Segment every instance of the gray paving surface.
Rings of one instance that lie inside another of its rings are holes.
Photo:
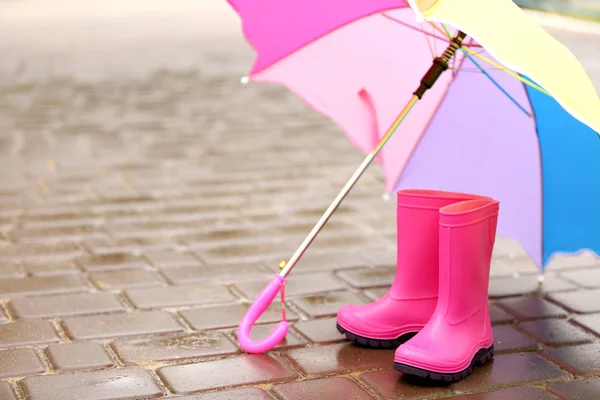
[[[439,398],[479,392],[493,393],[471,399],[514,398],[576,398],[599,388],[600,262],[589,255],[559,259],[550,267],[543,289],[537,287],[536,270],[517,244],[501,238],[496,245],[490,290],[499,355],[494,363],[464,381],[448,388],[425,388],[407,384],[390,370],[390,353],[366,351],[349,345],[334,331],[334,314],[343,303],[367,302],[381,295],[393,277],[395,219],[393,202],[382,202],[383,183],[380,171],[371,167],[296,269],[287,290],[293,330],[285,343],[268,355],[245,357],[235,342],[235,329],[247,304],[273,274],[281,258],[288,258],[362,159],[335,126],[280,87],[239,83],[253,57],[241,37],[236,18],[226,7],[202,0],[169,6],[152,1],[104,4],[62,1],[53,7],[32,1],[0,3],[0,231],[0,399],[151,398],[217,390],[217,395],[184,398],[264,398],[299,399],[306,391],[327,392],[346,398]],[[553,33],[578,55],[600,88],[600,36],[552,29]],[[267,313],[255,335],[263,335],[280,316],[275,308]]]

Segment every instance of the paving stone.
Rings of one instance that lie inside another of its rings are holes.
[[[512,322],[516,319],[497,306],[493,304],[489,304],[490,317],[492,324],[495,324],[508,323]]]
[[[308,343],[306,339],[297,335],[291,328],[288,333],[284,339],[273,348],[273,350],[280,350],[299,347],[304,345]],[[271,324],[259,325],[253,327],[250,336],[253,340],[259,340],[267,337],[272,330],[276,325],[275,323]],[[231,335],[237,339],[237,329],[230,332]]]
[[[34,375],[32,374],[42,373],[46,370],[36,351],[30,348],[20,348],[16,349],[0,350],[0,379],[12,377]]]
[[[50,345],[46,350],[47,357],[55,370],[60,371],[70,371],[84,369],[89,369],[106,368],[114,366],[114,363],[101,344],[90,342],[77,342],[57,345]]]
[[[288,281],[285,287],[285,295],[287,299],[296,297],[322,293],[327,293],[344,289],[344,285],[330,274],[326,273],[321,273],[317,274],[306,274],[298,275]],[[234,285],[249,299],[254,299],[257,294],[267,285],[268,279],[254,282],[243,282]]]
[[[108,254],[80,257],[77,261],[85,271],[95,271],[118,270],[141,268],[142,269],[146,268],[148,264],[142,257],[126,253],[108,253]]]
[[[528,254],[521,244],[512,238],[504,237],[497,237],[494,248],[494,257],[498,257],[507,258],[511,260],[521,260],[529,258]]]
[[[394,351],[390,350],[382,350],[374,351],[370,349],[360,347],[347,343],[343,343],[311,348],[294,349],[287,352],[285,356],[303,372],[309,375],[314,375],[326,373],[341,373],[353,370],[358,370],[375,368],[380,367],[389,367],[393,362]]]
[[[194,285],[189,285],[146,288],[129,290],[125,293],[135,307],[142,309],[160,308],[167,307],[177,307],[204,304],[234,303],[237,299],[225,286],[217,285],[211,285],[198,284]]]
[[[328,378],[278,384],[273,387],[272,391],[276,393],[282,400],[310,400],[314,399],[315,394],[323,394],[327,393],[327,399],[332,400],[345,400],[349,399],[358,400],[368,400],[375,399],[356,383],[350,379],[345,377],[333,377]]]
[[[600,378],[596,378],[594,379],[586,379],[568,382],[552,384],[548,389],[548,390],[563,399],[584,400],[597,400],[600,389]]]
[[[600,336],[600,314],[594,314],[590,315],[579,316],[574,321],[579,324],[599,336]]]
[[[515,263],[511,260],[507,260],[505,259],[492,257],[489,276],[491,277],[489,278],[509,277],[513,275],[516,271],[513,270]]]
[[[573,292],[555,293],[549,295],[549,298],[569,310],[578,313],[587,313],[600,312],[600,302],[597,301],[600,296],[600,289],[594,290],[582,290]]]
[[[196,330],[215,329],[229,328],[238,326],[241,320],[248,309],[248,305],[236,304],[231,306],[200,308],[191,309],[179,311],[180,314],[192,328]],[[258,324],[277,322],[281,321],[281,308],[280,303],[274,302],[257,321]],[[286,309],[286,320],[291,321],[299,319],[298,315],[287,307]]]
[[[130,238],[147,237],[162,235],[172,237],[178,235],[184,235],[192,232],[198,228],[189,221],[141,220],[132,220],[120,221],[123,223],[118,223],[113,219],[111,224],[107,228],[108,234],[118,240]]]
[[[229,210],[240,211],[239,205],[245,204],[245,197],[227,192],[227,196],[222,196],[220,190],[226,186],[234,189],[239,184],[250,183],[241,181],[233,182],[222,179],[216,179],[210,182],[203,178],[201,182],[193,182],[202,184],[200,188],[193,186],[191,181],[186,181],[185,187],[179,187],[174,197],[172,192],[167,201],[167,211],[176,212],[196,213],[201,212],[206,215],[209,215]],[[187,173],[191,170],[187,169],[185,172],[180,170],[179,174]],[[215,178],[212,174],[210,178]],[[206,191],[210,188],[211,191]],[[211,192],[216,189],[216,192]]]
[[[246,227],[228,227],[224,228],[219,228],[208,231],[195,232],[187,235],[180,238],[181,242],[186,244],[188,248],[194,251],[202,251],[206,249],[211,253],[211,249],[218,248],[224,245],[243,246],[255,244],[259,245],[264,242],[269,242],[276,233],[272,232],[262,232],[258,230]]]
[[[169,313],[161,311],[150,311],[146,312],[137,312],[109,315],[100,315],[70,318],[64,320],[65,331],[71,338],[79,340],[84,339],[98,339],[111,337],[128,336],[178,332],[183,330],[182,326],[178,324],[174,317]]]
[[[578,287],[567,280],[563,279],[559,276],[555,275],[546,274],[541,290],[542,293],[549,293],[567,291],[578,289]]]
[[[390,400],[402,399],[403,400],[412,400],[429,398],[446,397],[453,393],[447,387],[439,386],[416,385],[411,381],[406,379],[402,379],[403,375],[397,371],[387,369],[387,370],[368,372],[360,375],[360,379],[375,390],[383,399]]]
[[[294,274],[305,273],[329,271],[364,267],[368,263],[355,252],[341,251],[311,251],[304,254],[297,264],[294,267]],[[274,272],[278,272],[281,259],[274,258],[265,262],[265,266]]]
[[[508,352],[513,352],[535,350],[539,347],[536,342],[526,335],[516,330],[513,326],[505,325],[493,326],[494,340],[494,346],[496,351],[501,352],[505,351]]]
[[[533,275],[524,275],[526,276],[513,277],[491,278],[489,284],[489,295],[491,298],[498,297],[514,296],[519,295],[534,293],[538,290],[538,283],[536,277]]]
[[[174,239],[159,237],[160,238],[147,237],[130,238],[117,240],[112,238],[92,239],[83,240],[83,244],[89,252],[96,256],[100,256],[119,252],[124,253],[151,251],[156,251],[160,250],[171,249],[175,247],[177,243]]]
[[[326,231],[319,235],[311,245],[311,250],[320,251],[332,251],[352,248],[363,247],[366,249],[374,247],[379,248],[387,243],[383,238],[372,235],[365,232],[355,232],[344,233],[340,232],[334,232],[328,235]],[[293,242],[297,246],[298,240]]]
[[[557,348],[549,348],[543,351],[543,355],[559,366],[577,375],[595,375],[600,373],[600,344],[586,344],[582,345]]]
[[[175,267],[163,270],[163,273],[169,281],[176,285],[188,283],[233,283],[243,281],[250,281],[259,279],[263,279],[267,280],[272,278],[273,274],[267,273],[259,267],[248,265],[231,265],[233,266],[211,267]]]
[[[112,289],[156,286],[164,284],[162,280],[157,275],[151,271],[139,269],[132,269],[128,270],[95,272],[91,274],[91,278],[98,287],[104,290],[108,289]]]
[[[11,278],[19,278],[24,276],[24,273],[20,267],[20,264],[16,264],[2,263],[0,266],[0,279]]]
[[[385,295],[389,289],[389,287],[385,287],[381,288],[372,288],[364,292],[364,295],[373,301],[375,301],[379,299]]]
[[[195,253],[199,255],[202,260],[208,264],[233,263],[263,262],[275,258],[280,259],[284,259],[289,256],[290,252],[283,250],[281,244],[275,241],[272,242],[259,240],[257,238],[257,243],[247,244],[236,244],[196,250]]]
[[[116,186],[112,185],[104,187],[98,184],[94,184],[93,191],[101,197],[102,203],[91,205],[90,210],[95,213],[106,215],[115,215],[128,214],[131,212],[136,212],[149,211],[161,208],[160,204],[155,203],[152,198],[148,196],[140,195],[135,189],[123,186],[120,182]]]
[[[309,202],[303,203],[290,204],[288,210],[289,212],[298,217],[310,221],[306,223],[316,222],[321,217],[327,206],[327,204],[321,204],[321,201],[317,202],[313,201],[311,205]],[[335,217],[336,216],[352,217],[356,215],[356,211],[354,207],[350,206],[350,202],[344,202],[336,211]],[[324,175],[322,170],[313,177],[320,181]],[[287,188],[288,186],[287,182],[282,180],[283,188]],[[318,190],[325,190],[330,189],[325,187],[318,187]],[[306,232],[306,230],[302,229],[300,233]],[[317,182],[318,186],[323,182]],[[362,178],[366,178],[366,173]],[[306,185],[300,185],[300,187],[304,187]],[[315,200],[313,196],[309,196],[314,200]],[[312,229],[311,225],[308,230]]]
[[[522,275],[517,277],[491,278],[489,286],[489,296],[494,298],[536,293],[540,290],[545,293],[570,290],[578,288],[577,286],[558,277],[554,276],[546,276],[543,285],[539,286],[536,275]]]
[[[562,254],[554,256],[549,262],[546,268],[547,271],[552,271],[556,270],[558,271],[575,269],[589,267],[600,266],[600,259],[596,255],[588,251],[577,254]]]
[[[508,400],[506,399],[515,400],[519,399],[528,400],[558,400],[555,396],[548,392],[540,388],[529,387],[524,387],[512,388],[496,391],[483,393],[464,396],[461,396],[460,399],[469,400]]]
[[[531,258],[517,259],[493,258],[492,259],[490,271],[490,276],[494,278],[499,277],[508,277],[517,274],[536,274],[540,271]]]
[[[0,325],[0,348],[21,346],[34,345],[57,342],[60,340],[50,322],[39,320],[26,320],[13,322]]]
[[[332,343],[346,340],[345,336],[341,335],[336,328],[336,318],[323,318],[325,319],[320,319],[298,322],[295,326],[296,329],[313,343]]]
[[[89,289],[80,277],[76,276],[64,275],[66,276],[53,276],[35,277],[19,279],[0,279],[0,297],[9,297],[23,295],[38,295],[84,291]]]
[[[259,388],[252,387],[248,388],[244,388],[231,390],[219,391],[203,394],[186,396],[176,397],[177,400],[229,400],[233,399],[254,400],[273,400],[273,397],[271,396],[265,391]]]
[[[72,261],[64,261],[62,262],[54,262],[50,263],[46,262],[34,263],[28,263],[23,265],[23,269],[27,274],[35,277],[40,276],[68,275],[76,274],[80,271]]]
[[[581,287],[590,288],[596,288],[600,287],[600,268],[595,268],[591,269],[587,269],[572,271],[565,272],[561,273],[561,277],[576,284]]]
[[[295,220],[290,221],[282,220],[282,223],[277,225],[274,230],[282,235],[305,235],[313,229],[316,221],[311,219],[303,221],[302,220],[294,221]],[[340,232],[348,233],[346,232],[356,231],[356,227],[342,220],[332,218],[321,232],[333,233]],[[289,185],[290,181],[282,183],[285,185]]]
[[[203,332],[205,333],[182,334],[167,336],[152,337],[133,340],[120,340],[113,342],[112,347],[125,364],[143,364],[155,361],[169,361],[182,359],[212,356],[220,356],[232,354],[238,352],[238,348],[221,333],[215,332]]]
[[[304,297],[294,300],[293,303],[306,313],[313,317],[319,317],[323,316],[336,315],[340,308],[345,305],[352,304],[364,304],[368,302],[355,294],[347,291],[342,291],[338,292],[333,292],[325,294]]]
[[[371,265],[376,266],[389,266],[396,267],[397,257],[396,250],[380,249],[382,250],[375,250],[367,251],[362,253],[362,257],[365,261]]]
[[[18,399],[10,383],[6,382],[0,382],[0,398],[4,400],[18,400]]]
[[[264,229],[273,227],[277,227],[283,220],[291,218],[288,216],[283,216],[279,213],[275,211],[267,209],[268,210],[252,210],[249,212],[244,212],[242,209],[242,216],[237,222],[250,225],[259,226],[263,227]],[[268,265],[271,262],[266,261]]]
[[[64,374],[26,377],[19,384],[28,400],[62,400],[67,399],[90,400],[116,400],[141,399],[162,397],[164,393],[148,371],[136,368],[129,369],[112,369],[74,374]]]
[[[52,260],[62,260],[75,258],[83,254],[83,251],[78,244],[70,242],[58,242],[50,244],[31,244],[0,247],[0,261],[23,262],[38,261],[43,260],[47,261]]]
[[[1,307],[0,309],[0,324],[3,324],[9,322],[9,318],[6,314],[4,310]]]
[[[395,275],[395,268],[391,267],[373,267],[371,268],[365,268],[343,271],[339,272],[338,275],[353,286],[359,288],[367,288],[377,286],[384,286],[389,287],[393,282]]]
[[[505,299],[500,301],[498,303],[512,314],[521,320],[552,317],[565,317],[567,313],[565,310],[546,300],[537,296],[523,296],[521,297]]]
[[[76,241],[85,238],[101,237],[105,235],[101,226],[83,222],[81,225],[75,224],[67,226],[59,226],[33,227],[26,223],[24,227],[14,232],[13,238],[22,244],[33,243],[42,243],[50,238],[54,241]]]
[[[127,309],[119,302],[113,293],[98,292],[96,293],[84,293],[16,298],[9,304],[17,317],[22,318],[50,318],[62,316],[70,316],[100,313],[121,312]]]
[[[169,387],[176,394],[196,392],[213,389],[230,388],[243,385],[273,382],[290,379],[295,379],[298,375],[292,368],[277,358],[266,354],[251,355],[193,364],[163,367],[157,370],[158,375]]]
[[[500,386],[542,382],[556,378],[566,378],[568,375],[539,356],[532,353],[512,353],[514,354],[498,355],[494,357],[494,361],[483,366],[475,369],[470,377],[450,386],[451,389],[458,393],[485,389],[489,389]]]
[[[144,257],[153,265],[158,268],[189,267],[198,267],[202,265],[199,259],[195,257],[192,253],[171,251],[156,251],[152,252],[145,252]]]
[[[87,218],[93,215],[74,208],[72,205],[66,205],[62,206],[56,205],[46,207],[35,207],[27,209],[27,222],[31,224],[35,222],[48,222],[53,225],[60,226],[60,224],[70,224],[74,223],[79,224]]]
[[[520,325],[521,329],[526,331],[539,342],[548,345],[559,345],[584,343],[592,341],[594,338],[579,328],[562,319],[545,319],[543,320],[525,322]]]

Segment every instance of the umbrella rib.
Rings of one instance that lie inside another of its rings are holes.
[[[467,52],[479,58],[493,66],[512,76],[517,79],[535,89],[545,94],[551,96],[548,92],[540,86],[522,77],[516,73],[493,61],[487,58],[475,51],[471,49],[467,46],[461,46],[461,51],[467,56]],[[443,23],[442,25],[446,31],[445,32],[433,23],[428,21],[437,31],[448,37],[452,37],[447,28]]]
[[[434,48],[434,52],[437,56],[437,44],[436,40],[433,41]],[[434,34],[433,28],[432,30],[432,34]],[[451,36],[448,37],[451,39]]]
[[[464,53],[467,58],[476,66],[478,70],[482,73],[505,95],[522,111],[528,116],[531,117],[532,115],[505,89],[468,53]],[[450,37],[452,36],[444,24],[442,25],[446,31],[446,34]],[[456,59],[456,57],[453,58]]]
[[[457,71],[474,72],[481,72],[481,70],[492,70],[501,71],[497,68],[492,67],[488,68],[478,68],[472,67],[474,68],[464,67],[459,67],[457,68],[453,68]]]
[[[485,70],[481,66],[475,59],[468,54],[465,54],[474,65],[501,91],[520,109],[528,116],[531,117],[532,115],[505,89]]]
[[[434,51],[432,46],[429,40],[429,37],[425,31],[423,30],[425,41],[426,41],[432,57],[433,59],[435,56]],[[437,40],[434,37],[433,41]]]
[[[386,13],[382,13],[381,15],[386,18],[392,21],[404,26],[408,28],[422,33],[435,39],[441,40],[448,43],[450,42],[446,35],[440,36],[433,33],[429,32],[424,29],[419,28],[397,19],[391,16]],[[464,46],[479,47],[483,47],[478,44],[465,44]]]
[[[474,52],[470,49],[465,48],[463,50],[466,56],[467,52],[478,58],[482,59],[484,61],[510,75],[526,84],[531,87],[547,95],[551,95],[547,91],[540,86],[522,77],[516,73],[508,69],[476,52]]]

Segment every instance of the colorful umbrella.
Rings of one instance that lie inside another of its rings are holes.
[[[376,159],[384,168],[387,192],[413,187],[476,193],[498,199],[504,208],[498,224],[498,234],[518,240],[542,270],[553,254],[590,249],[600,254],[600,235],[596,234],[600,219],[600,208],[594,206],[600,196],[600,114],[600,99],[585,71],[571,52],[538,26],[510,0],[408,0],[372,0],[368,1],[320,0],[228,0],[241,17],[245,37],[258,54],[249,77],[253,81],[278,83],[290,89],[315,109],[335,121],[358,149],[370,153],[278,276],[259,295],[240,325],[238,336],[245,351],[253,352],[267,351],[286,335],[287,323],[279,324],[268,338],[255,343],[248,338],[253,323],[283,287],[287,275],[369,164]],[[391,136],[401,123],[401,132]]]

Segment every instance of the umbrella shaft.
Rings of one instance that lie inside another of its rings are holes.
[[[303,242],[280,272],[280,276],[285,278],[310,245],[341,203],[381,150],[418,100],[418,96],[413,96],[386,133],[382,138],[377,146],[364,160],[351,177]]]

